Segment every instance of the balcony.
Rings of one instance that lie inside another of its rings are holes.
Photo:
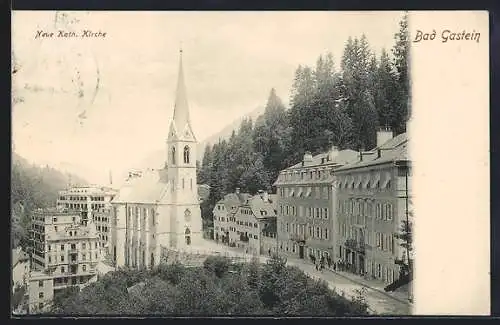
[[[68,264],[75,265],[73,264],[78,264],[78,260],[76,259],[70,259],[68,262]]]

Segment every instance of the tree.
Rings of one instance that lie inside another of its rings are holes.
[[[276,94],[275,90],[273,87],[268,98],[264,114],[259,117],[256,122],[253,134],[253,139],[254,151],[262,157],[264,167],[269,175],[270,179],[274,180],[280,170],[286,167],[283,163],[286,158],[289,148],[289,141],[288,120],[284,105],[281,100]]]
[[[403,256],[401,259],[396,260],[396,264],[400,264],[402,275],[412,275],[413,271],[412,259],[413,245],[413,226],[410,220],[402,220],[401,224],[400,232],[395,235],[395,237],[401,240],[400,246],[404,249]]]
[[[375,143],[376,130],[378,126],[377,116],[372,78],[370,68],[373,68],[373,54],[370,49],[365,35],[362,35],[360,39],[356,38],[349,38],[344,49],[344,52],[341,63],[342,71],[342,87],[341,85],[343,103],[346,112],[352,121],[353,133],[353,149],[371,149]]]
[[[406,131],[406,123],[411,114],[410,103],[410,92],[409,65],[408,65],[410,49],[410,42],[408,34],[408,15],[406,12],[399,23],[399,31],[394,35],[395,39],[395,44],[392,50],[394,58],[393,60],[396,72],[396,77],[398,89],[397,90],[396,112],[397,112],[396,118],[397,124],[395,130],[396,134],[398,134]]]

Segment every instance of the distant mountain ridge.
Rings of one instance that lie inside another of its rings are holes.
[[[30,163],[29,161],[13,151],[12,155],[11,184],[11,199],[13,203],[22,202],[33,199],[33,207],[38,207],[55,206],[57,196],[59,191],[67,188],[71,180],[71,184],[85,185],[89,183],[80,176],[70,173],[66,173],[48,165],[42,166]]]

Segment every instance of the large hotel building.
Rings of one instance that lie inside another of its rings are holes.
[[[277,189],[278,220],[277,224],[279,251],[286,255],[296,256],[302,259],[309,259],[312,255],[316,257],[325,256],[334,257],[334,220],[337,200],[333,185],[334,175],[334,170],[357,158],[357,152],[352,150],[339,150],[335,146],[328,152],[313,156],[306,151],[302,162],[281,171],[274,185]]]
[[[279,251],[286,255],[306,259],[311,257],[330,256],[334,262],[342,262],[346,271],[381,280],[387,284],[394,283],[400,276],[400,262],[408,263],[408,253],[401,246],[401,242],[396,236],[402,230],[402,221],[411,219],[411,165],[408,155],[408,141],[406,132],[393,138],[393,132],[387,128],[377,132],[377,147],[369,151],[338,150],[334,148],[328,152],[313,156],[307,152],[304,156],[303,161],[280,172],[274,185],[277,189],[277,219]]]
[[[393,138],[391,130],[383,130],[378,132],[377,147],[370,151],[360,153],[359,159],[355,162],[336,169],[336,181],[338,206],[336,227],[337,235],[336,245],[337,249],[336,256],[347,263],[350,267],[352,272],[378,279],[388,284],[398,279],[400,274],[400,265],[396,262],[408,259],[406,251],[400,246],[402,242],[394,236],[401,232],[403,221],[410,221],[411,183],[411,165],[408,155],[408,141],[406,132]]]
[[[109,187],[93,186],[73,186],[66,190],[59,192],[59,196],[57,202],[58,209],[65,209],[69,211],[76,211],[81,212],[82,220],[84,223],[91,219],[95,222],[97,228],[100,249],[103,254],[110,253],[109,249],[111,240],[111,202],[117,193],[117,190]]]
[[[32,217],[32,225],[31,238],[33,250],[31,263],[32,267],[30,275],[28,288],[29,294],[29,312],[33,313],[44,309],[47,305],[60,290],[72,286],[82,287],[96,280],[97,266],[101,258],[98,245],[98,236],[93,221],[83,225],[80,212],[59,211],[55,209],[36,210]]]

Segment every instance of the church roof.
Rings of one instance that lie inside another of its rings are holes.
[[[174,110],[173,120],[176,128],[178,132],[183,132],[187,124],[190,126],[189,106],[188,105],[186,88],[184,78],[183,66],[182,61],[182,50],[180,50],[180,56],[178,77],[176,95]]]
[[[140,177],[129,179],[120,190],[119,192],[112,201],[112,203],[135,203],[154,204],[161,201],[168,189],[168,183],[164,183],[161,179],[160,170],[153,170],[143,173]]]

